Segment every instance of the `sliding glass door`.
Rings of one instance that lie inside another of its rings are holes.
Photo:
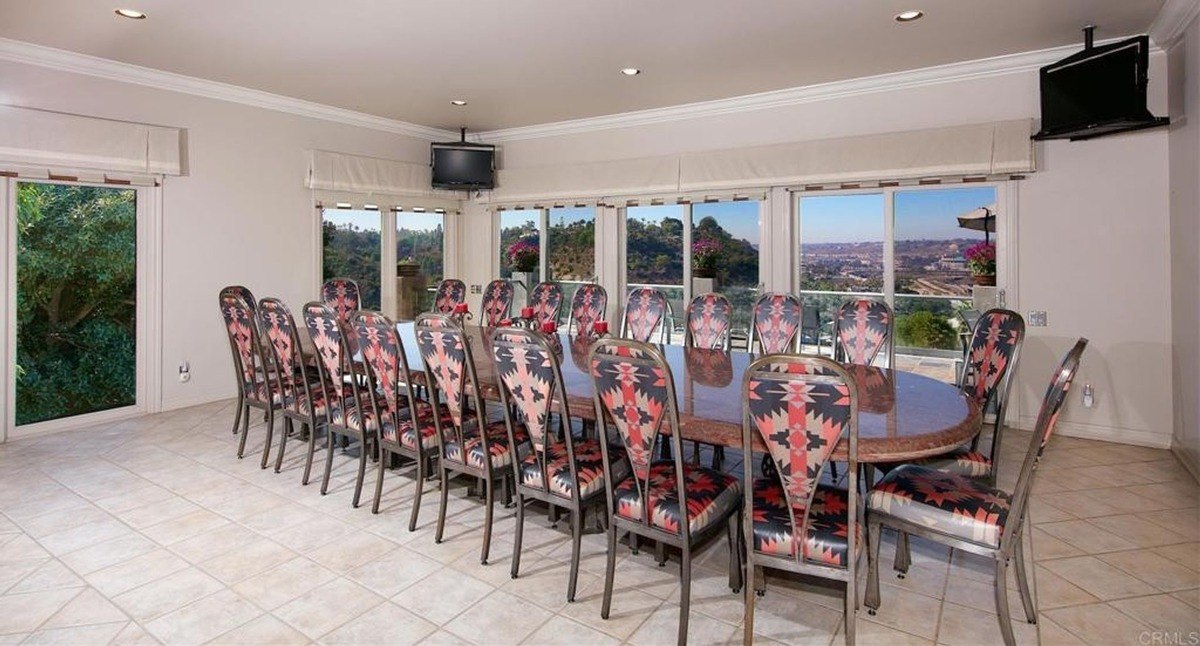
[[[380,212],[376,210],[325,208],[322,212],[322,281],[334,278],[350,278],[357,282],[360,289],[363,309],[381,310],[381,242],[382,221]]]

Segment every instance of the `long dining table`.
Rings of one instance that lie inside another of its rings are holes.
[[[979,405],[955,386],[914,373],[879,367],[845,365],[856,384],[859,393],[858,436],[858,461],[866,463],[885,463],[905,461],[943,454],[971,440],[980,430],[982,417]],[[753,357],[750,353],[661,345],[672,374],[677,393],[681,439],[713,445],[742,449],[742,377]],[[594,420],[593,385],[587,366],[591,338],[559,335],[562,351],[560,363],[570,414],[583,420]],[[481,395],[485,400],[499,401],[499,387],[490,344],[493,329],[467,323],[463,328],[474,362]],[[411,370],[423,369],[412,322],[396,324]],[[845,460],[847,447],[844,440],[834,452],[833,459]],[[752,433],[753,451],[766,451],[757,433]]]

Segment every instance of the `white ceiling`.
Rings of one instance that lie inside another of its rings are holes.
[[[1146,32],[1164,0],[419,0],[0,0],[0,36],[439,128],[488,130],[655,108],[1080,43],[1082,24],[1097,23],[1099,39]],[[909,8],[924,9],[926,17],[910,24],[896,24],[892,15]],[[115,17],[117,6],[143,10],[150,17],[137,21]],[[643,68],[641,76],[625,77],[618,72],[627,65]],[[448,104],[459,97],[470,102],[463,109]]]

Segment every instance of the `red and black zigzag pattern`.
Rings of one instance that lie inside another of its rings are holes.
[[[613,422],[625,446],[635,477],[641,480],[647,479],[654,446],[668,410],[669,393],[664,369],[643,351],[627,345],[608,344],[602,341],[594,348],[591,369],[597,395]]]
[[[508,318],[514,297],[514,288],[511,282],[504,280],[492,280],[485,290],[481,305],[484,316],[484,324],[491,327],[499,326],[502,320]]]
[[[848,495],[845,490],[821,485],[815,491],[808,513],[803,553],[806,560],[838,567],[846,567],[848,563]],[[789,516],[788,499],[779,483],[774,478],[759,478],[753,482],[753,537],[755,550],[762,553],[793,558],[797,555],[796,537],[792,517],[798,525],[805,523],[805,507],[793,507]],[[857,530],[861,539],[862,525],[858,523]],[[857,540],[856,545],[861,546],[863,541]]]
[[[790,350],[794,339],[800,328],[802,317],[802,304],[794,295],[782,293],[768,293],[759,298],[755,303],[753,313],[755,332],[764,354],[784,353]]]
[[[966,373],[971,380],[965,390],[981,403],[989,401],[1006,373],[1010,369],[1014,357],[1023,340],[1025,328],[1023,319],[1015,313],[997,310],[992,310],[984,313],[976,325],[967,357]]]
[[[569,499],[575,489],[575,483],[571,476],[566,444],[561,441],[545,445],[542,460],[534,451],[527,454],[521,463],[521,481],[524,486],[544,491]],[[573,448],[579,485],[580,498],[585,499],[602,491],[604,487],[604,478],[601,448],[597,440],[574,441]],[[616,481],[627,476],[629,471],[622,452],[609,450]],[[549,479],[548,485],[544,482],[542,462]]]
[[[254,345],[257,340],[252,321],[250,308],[244,299],[226,290],[220,294],[220,304],[228,335],[236,351],[241,370],[243,389],[247,396],[255,396],[256,366],[254,354]]]
[[[891,328],[892,316],[891,309],[884,302],[868,299],[856,299],[844,303],[837,311],[835,317],[836,335],[842,349],[844,362],[862,365],[870,365],[884,345],[888,342]]]
[[[720,294],[709,293],[696,296],[689,304],[687,312],[687,325],[690,333],[691,345],[700,348],[714,349],[723,347],[730,330],[732,308],[727,298]]]
[[[630,291],[625,313],[625,329],[627,337],[642,342],[650,342],[654,331],[661,324],[666,312],[667,302],[665,294],[659,290],[648,288],[640,288]]]
[[[456,279],[443,279],[436,290],[434,311],[437,313],[446,314],[452,313],[456,305],[465,301],[466,291],[466,287],[463,281]]]
[[[426,367],[433,376],[433,385],[449,410],[453,425],[463,429],[466,403],[466,352],[462,332],[453,328],[438,317],[434,316],[427,319],[420,319],[415,329],[419,352]]]
[[[576,291],[572,300],[571,317],[575,324],[576,336],[592,336],[595,322],[604,318],[607,307],[607,294],[603,286],[591,283],[580,286]]]
[[[350,315],[361,308],[360,290],[358,284],[353,280],[342,278],[335,278],[327,281],[322,285],[321,300],[334,311],[340,320],[345,323],[349,323]]]
[[[643,520],[643,502],[640,491],[645,491],[650,503],[649,514],[650,524],[664,531],[678,534],[684,522],[681,513],[674,461],[658,461],[650,466],[647,479],[641,482],[641,488],[631,476],[617,482],[613,491],[616,513],[625,518],[639,522]],[[716,470],[684,463],[684,483],[687,499],[687,525],[690,533],[696,534],[725,518],[727,512],[737,507],[741,500],[740,482],[734,477]]]
[[[929,528],[948,535],[992,546],[998,546],[1006,523],[1011,504],[1010,495],[971,478],[912,464],[892,470],[874,486],[868,496],[868,513],[876,511]]]
[[[503,328],[492,340],[492,349],[495,368],[509,400],[519,419],[528,429],[535,449],[540,450],[546,443],[547,429],[556,386],[557,358],[533,337],[534,332],[513,328]]]
[[[557,323],[559,313],[563,299],[563,291],[557,283],[545,281],[538,284],[533,290],[529,298],[530,307],[534,310],[534,322],[537,329],[541,329],[542,325],[547,322]]]

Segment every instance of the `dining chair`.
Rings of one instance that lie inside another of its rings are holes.
[[[887,367],[893,367],[894,337],[894,316],[892,310],[885,302],[872,299],[860,298],[847,301],[840,306],[834,315],[833,335],[834,359],[841,362],[862,365],[872,365],[883,348],[887,345],[888,351],[885,360]]]
[[[332,309],[346,326],[350,324],[352,314],[361,308],[361,291],[356,281],[346,278],[333,278],[324,282],[321,288],[321,301]]]
[[[377,446],[378,419],[363,405],[366,380],[350,351],[349,333],[345,323],[334,309],[321,302],[309,302],[304,309],[305,324],[316,350],[320,381],[326,404],[326,458],[320,494],[327,495],[334,453],[335,436],[359,440],[359,463],[352,502],[353,508],[359,506],[368,455],[375,459],[374,451]]]
[[[242,299],[248,306],[251,312],[252,322],[256,324],[256,317],[254,313],[258,303],[249,289],[240,285],[231,285],[222,289],[219,294],[229,293]],[[232,432],[235,436],[238,433],[243,415],[243,404],[245,397],[243,390],[243,382],[240,372],[240,368],[235,364],[235,381],[237,385],[237,395],[238,401],[235,407],[235,414]]]
[[[841,365],[822,357],[777,354],[761,357],[749,365],[743,378],[743,420],[742,443],[744,455],[752,455],[754,438],[760,438],[775,469],[756,478],[752,460],[743,460],[744,522],[746,571],[753,576],[754,586],[748,586],[745,595],[744,643],[752,643],[755,599],[766,591],[765,568],[840,581],[845,585],[844,634],[846,644],[854,644],[857,604],[856,572],[862,533],[857,476],[858,394],[855,380]],[[849,467],[847,489],[820,484],[826,466],[838,445],[845,446]]]
[[[408,529],[414,532],[418,518],[425,478],[432,472],[432,460],[438,454],[437,431],[434,415],[439,415],[444,423],[449,423],[449,410],[444,404],[435,406],[417,396],[403,343],[392,320],[377,312],[360,312],[354,319],[354,329],[368,377],[367,402],[372,418],[381,420],[379,427],[379,457],[372,512],[378,515],[381,502],[383,483],[390,456],[395,455],[413,460],[416,464],[415,494]]]
[[[584,516],[587,510],[604,505],[604,473],[599,440],[575,438],[560,366],[559,354],[542,333],[517,327],[505,327],[497,331],[492,341],[492,350],[510,443],[517,444],[516,429],[525,428],[533,448],[521,460],[513,462],[517,507],[516,529],[511,575],[515,579],[519,575],[526,500],[538,500],[552,507],[567,509],[571,516],[572,548],[567,598],[570,603],[575,600]],[[622,478],[628,473],[619,470],[616,476]]]
[[[994,594],[1001,634],[1006,644],[1014,644],[1007,593],[1007,574],[1009,566],[1015,562],[1018,586],[1027,621],[1036,624],[1037,613],[1030,591],[1023,542],[1030,493],[1039,464],[1088,342],[1080,337],[1055,371],[1042,402],[1034,429],[1014,488],[1011,493],[995,488],[976,479],[919,465],[905,465],[889,472],[871,489],[867,497],[868,545],[868,580],[864,602],[872,615],[881,605],[878,571],[881,529],[885,526],[906,534],[914,534],[953,548],[991,558],[995,561]],[[905,572],[909,564],[906,560],[895,565],[898,571]]]
[[[680,646],[687,642],[693,548],[711,544],[724,527],[729,540],[729,584],[735,593],[742,588],[741,511],[740,481],[728,473],[683,462],[677,401],[670,367],[658,347],[633,340],[603,337],[593,344],[589,362],[593,383],[597,425],[603,431],[610,424],[616,429],[624,448],[624,457],[609,449],[607,441],[600,442],[608,508],[607,561],[601,617],[607,619],[610,615],[618,534],[628,532],[632,543],[638,536],[680,549],[681,555],[680,619],[677,639]],[[673,444],[672,459],[653,460],[654,448],[665,430],[669,435],[660,439]],[[627,459],[631,474],[618,480],[614,462]]]
[[[570,319],[568,323],[568,335],[577,335],[591,336],[594,332],[594,323],[605,318],[607,307],[607,292],[601,285],[593,283],[582,284],[575,292],[572,299]]]
[[[668,305],[667,297],[661,290],[645,287],[632,289],[627,298],[620,336],[643,342],[651,342],[656,328],[659,332],[659,344],[668,342],[669,324],[666,320]]]
[[[511,444],[506,420],[490,421],[479,386],[471,344],[467,342],[463,329],[452,317],[440,314],[422,314],[415,322],[415,332],[426,375],[426,382],[450,411],[445,424],[439,415],[433,417],[437,434],[441,495],[435,542],[442,542],[448,500],[449,478],[453,472],[483,480],[485,488],[485,521],[481,563],[487,565],[491,541],[495,483],[500,480],[507,492],[512,472],[512,463],[520,458],[528,448],[528,434],[523,425],[514,425]]]
[[[801,302],[796,296],[786,293],[773,292],[761,295],[754,303],[752,314],[752,322],[748,346],[750,351],[754,353],[756,342],[759,354],[774,354],[798,351],[798,341],[802,320],[803,308]]]
[[[686,309],[684,346],[729,350],[731,341],[731,324],[732,308],[727,298],[719,293],[705,293],[693,298]]]
[[[252,307],[237,290],[223,289],[219,295],[219,304],[224,320],[238,383],[239,397],[237,413],[242,417],[241,432],[237,454],[239,459],[243,458],[249,427],[249,414],[252,407],[264,411],[266,418],[266,435],[260,467],[266,468],[273,436],[275,411],[281,408],[282,396],[275,383],[269,378],[273,370],[265,358],[262,344]]]
[[[492,327],[499,326],[501,321],[509,318],[514,296],[514,286],[509,280],[498,279],[490,282],[484,292],[481,308],[483,312],[483,324]]]
[[[285,425],[280,440],[274,471],[280,473],[286,449],[287,440],[293,429],[293,422],[300,422],[300,437],[308,439],[308,447],[301,485],[308,485],[316,443],[317,431],[324,426],[327,410],[325,391],[319,381],[319,369],[305,360],[294,317],[286,304],[276,298],[263,298],[258,309],[259,326],[272,350],[276,368],[269,379],[282,394],[281,407]],[[341,388],[349,388],[345,383]]]
[[[541,329],[544,323],[549,322],[558,323],[564,296],[561,286],[557,283],[550,281],[543,281],[535,286],[528,296],[528,303],[534,312],[534,323],[535,329]]]
[[[433,313],[445,314],[449,314],[453,312],[455,306],[465,301],[466,293],[466,287],[464,281],[457,279],[445,279],[440,282],[436,292],[434,304]]]

